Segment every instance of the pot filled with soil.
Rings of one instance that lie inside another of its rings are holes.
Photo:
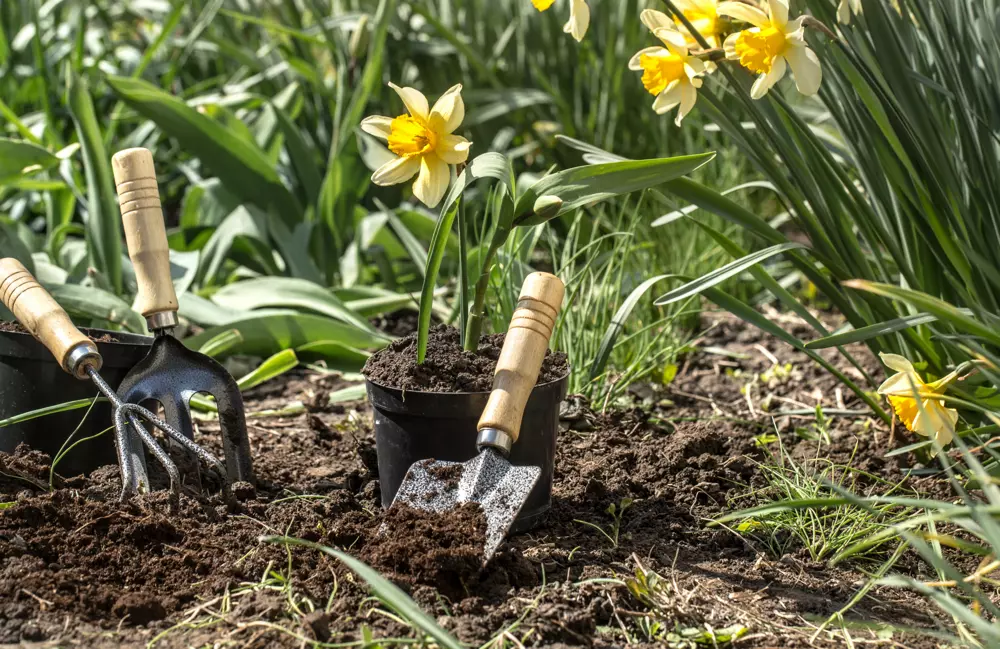
[[[385,508],[391,504],[407,471],[414,462],[429,459],[464,463],[476,456],[477,425],[489,398],[495,369],[506,334],[483,335],[475,352],[463,350],[458,329],[444,325],[431,328],[424,364],[416,364],[416,333],[396,341],[370,358],[364,368],[368,398],[374,410],[374,425],[382,503]],[[512,527],[512,531],[523,531],[535,525],[550,507],[559,407],[567,392],[569,367],[565,354],[548,351],[526,406],[521,426],[522,437],[512,448],[509,458],[512,465],[541,467],[541,475]]]
[[[0,421],[22,413],[70,401],[95,397],[97,393],[92,382],[79,380],[64,371],[48,349],[17,323],[0,321]],[[0,452],[12,453],[19,444],[24,443],[55,458],[69,436],[76,430],[71,443],[95,436],[111,426],[111,409],[108,403],[98,402],[84,420],[86,409],[77,409],[41,417],[0,428]],[[105,362],[100,374],[115,389],[133,366],[147,354],[152,338],[133,334],[92,329],[80,329],[95,342]],[[98,467],[117,462],[112,433],[108,433],[78,444],[60,460],[56,470],[59,474],[70,476],[86,473]]]

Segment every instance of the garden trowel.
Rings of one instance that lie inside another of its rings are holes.
[[[489,561],[503,540],[540,475],[540,467],[512,466],[507,458],[513,444],[518,440],[524,408],[537,379],[564,295],[564,285],[560,279],[548,273],[533,273],[526,278],[497,363],[492,392],[478,424],[477,446],[480,455],[464,463],[423,460],[410,466],[392,504],[402,503],[420,510],[447,513],[465,503],[479,503],[487,523],[483,564]]]

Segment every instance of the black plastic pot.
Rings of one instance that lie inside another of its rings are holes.
[[[97,396],[97,388],[92,382],[79,380],[64,371],[44,346],[27,333],[0,332],[0,420],[25,412],[69,401]],[[57,454],[69,435],[80,425],[73,441],[96,435],[112,425],[110,405],[102,402],[95,405],[88,417],[79,425],[87,410],[79,409],[38,418],[18,424],[0,428],[0,451],[11,452],[22,442],[53,457]],[[146,355],[153,338],[120,332],[107,332],[96,329],[80,329],[87,335],[98,338],[107,333],[120,342],[96,342],[104,361],[101,376],[115,389],[133,366]],[[117,461],[112,433],[108,433],[95,439],[79,444],[60,461],[56,471],[65,476],[78,475]]]
[[[440,393],[398,390],[367,381],[367,394],[374,411],[374,426],[378,459],[379,477],[383,508],[390,505],[409,467],[415,462],[431,458],[443,461],[465,462],[476,456],[477,424],[489,397],[489,392],[465,393]],[[520,439],[514,444],[509,459],[515,465],[541,467],[541,475],[512,527],[512,531],[523,531],[535,526],[550,507],[560,403],[567,393],[568,374],[561,379],[536,386],[529,397],[522,422]]]

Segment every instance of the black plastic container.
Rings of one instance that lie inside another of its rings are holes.
[[[415,462],[426,459],[460,462],[468,461],[476,456],[477,424],[488,400],[489,392],[463,393],[441,393],[397,390],[366,381],[367,394],[374,411],[374,426],[378,459],[379,477],[383,508],[390,505],[409,467]],[[536,386],[529,397],[521,425],[521,436],[512,449],[509,459],[513,465],[541,467],[541,475],[512,527],[512,531],[523,531],[535,526],[550,507],[560,403],[567,393],[568,374],[561,379]]]
[[[27,333],[0,331],[0,420],[25,412],[69,401],[94,397],[98,394],[96,386],[89,380],[79,380],[64,371],[45,347]],[[80,425],[73,441],[96,435],[112,425],[110,404],[98,402],[81,426],[86,409],[79,409],[38,418],[18,424],[0,428],[0,451],[11,453],[22,442],[53,457],[57,454],[69,435]],[[115,389],[134,365],[146,355],[153,338],[120,332],[107,332],[95,329],[81,329],[86,335],[97,338],[107,334],[120,342],[96,342],[104,362],[100,375]],[[57,470],[61,475],[70,476],[86,473],[98,467],[117,462],[113,435],[109,432],[95,439],[79,444],[60,461]]]

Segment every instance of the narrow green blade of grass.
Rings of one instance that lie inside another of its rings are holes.
[[[18,414],[0,421],[0,428],[21,423],[45,416],[80,409],[88,408],[96,401],[92,398],[86,398],[62,403]],[[102,396],[98,401],[107,401]]]
[[[717,285],[774,256],[793,249],[802,249],[807,248],[804,244],[789,242],[770,247],[743,257],[665,294],[656,300],[655,304],[662,306],[667,305],[697,294]]]
[[[957,329],[966,333],[981,337],[995,345],[1000,345],[1000,333],[983,324],[961,310],[942,300],[922,292],[879,283],[861,280],[852,280],[844,283],[849,287],[905,302],[923,310],[935,316],[940,320],[950,323]]]
[[[227,189],[281,218],[291,227],[302,221],[303,208],[283,183],[263,151],[252,142],[189,106],[183,101],[144,81],[122,77],[110,76],[107,81],[117,95],[140,114],[154,122],[167,135],[176,139],[185,151],[199,158],[209,170],[221,179]]]
[[[353,401],[361,400],[366,398],[366,388],[364,384],[359,384],[335,391],[329,394],[328,399],[328,404],[333,405]]]
[[[652,286],[661,281],[676,276],[671,274],[662,274],[646,280],[632,291],[615,314],[605,332],[589,372],[589,380],[593,380],[603,373],[619,336],[625,324],[638,302],[649,290]]]
[[[345,372],[359,372],[371,354],[369,352],[348,346],[336,341],[324,340],[309,343],[296,348],[296,352],[302,361],[306,362],[323,361],[328,368]]]
[[[919,313],[910,316],[906,316],[856,329],[834,334],[806,343],[806,349],[822,349],[866,341],[910,328],[938,321],[938,317],[928,313]],[[972,311],[966,311],[969,315]]]
[[[86,79],[73,75],[71,79],[68,94],[70,111],[82,150],[87,187],[87,200],[88,214],[86,226],[88,232],[87,243],[92,265],[106,278],[115,294],[120,295],[123,289],[122,266],[122,250],[119,220],[120,216],[109,157],[104,146],[102,134]]]
[[[297,545],[322,552],[342,562],[367,583],[376,597],[399,615],[411,623],[436,641],[438,645],[447,649],[464,649],[460,642],[440,626],[417,605],[407,594],[365,563],[346,553],[323,545],[290,537],[267,536],[260,539],[264,542],[288,545]]]

